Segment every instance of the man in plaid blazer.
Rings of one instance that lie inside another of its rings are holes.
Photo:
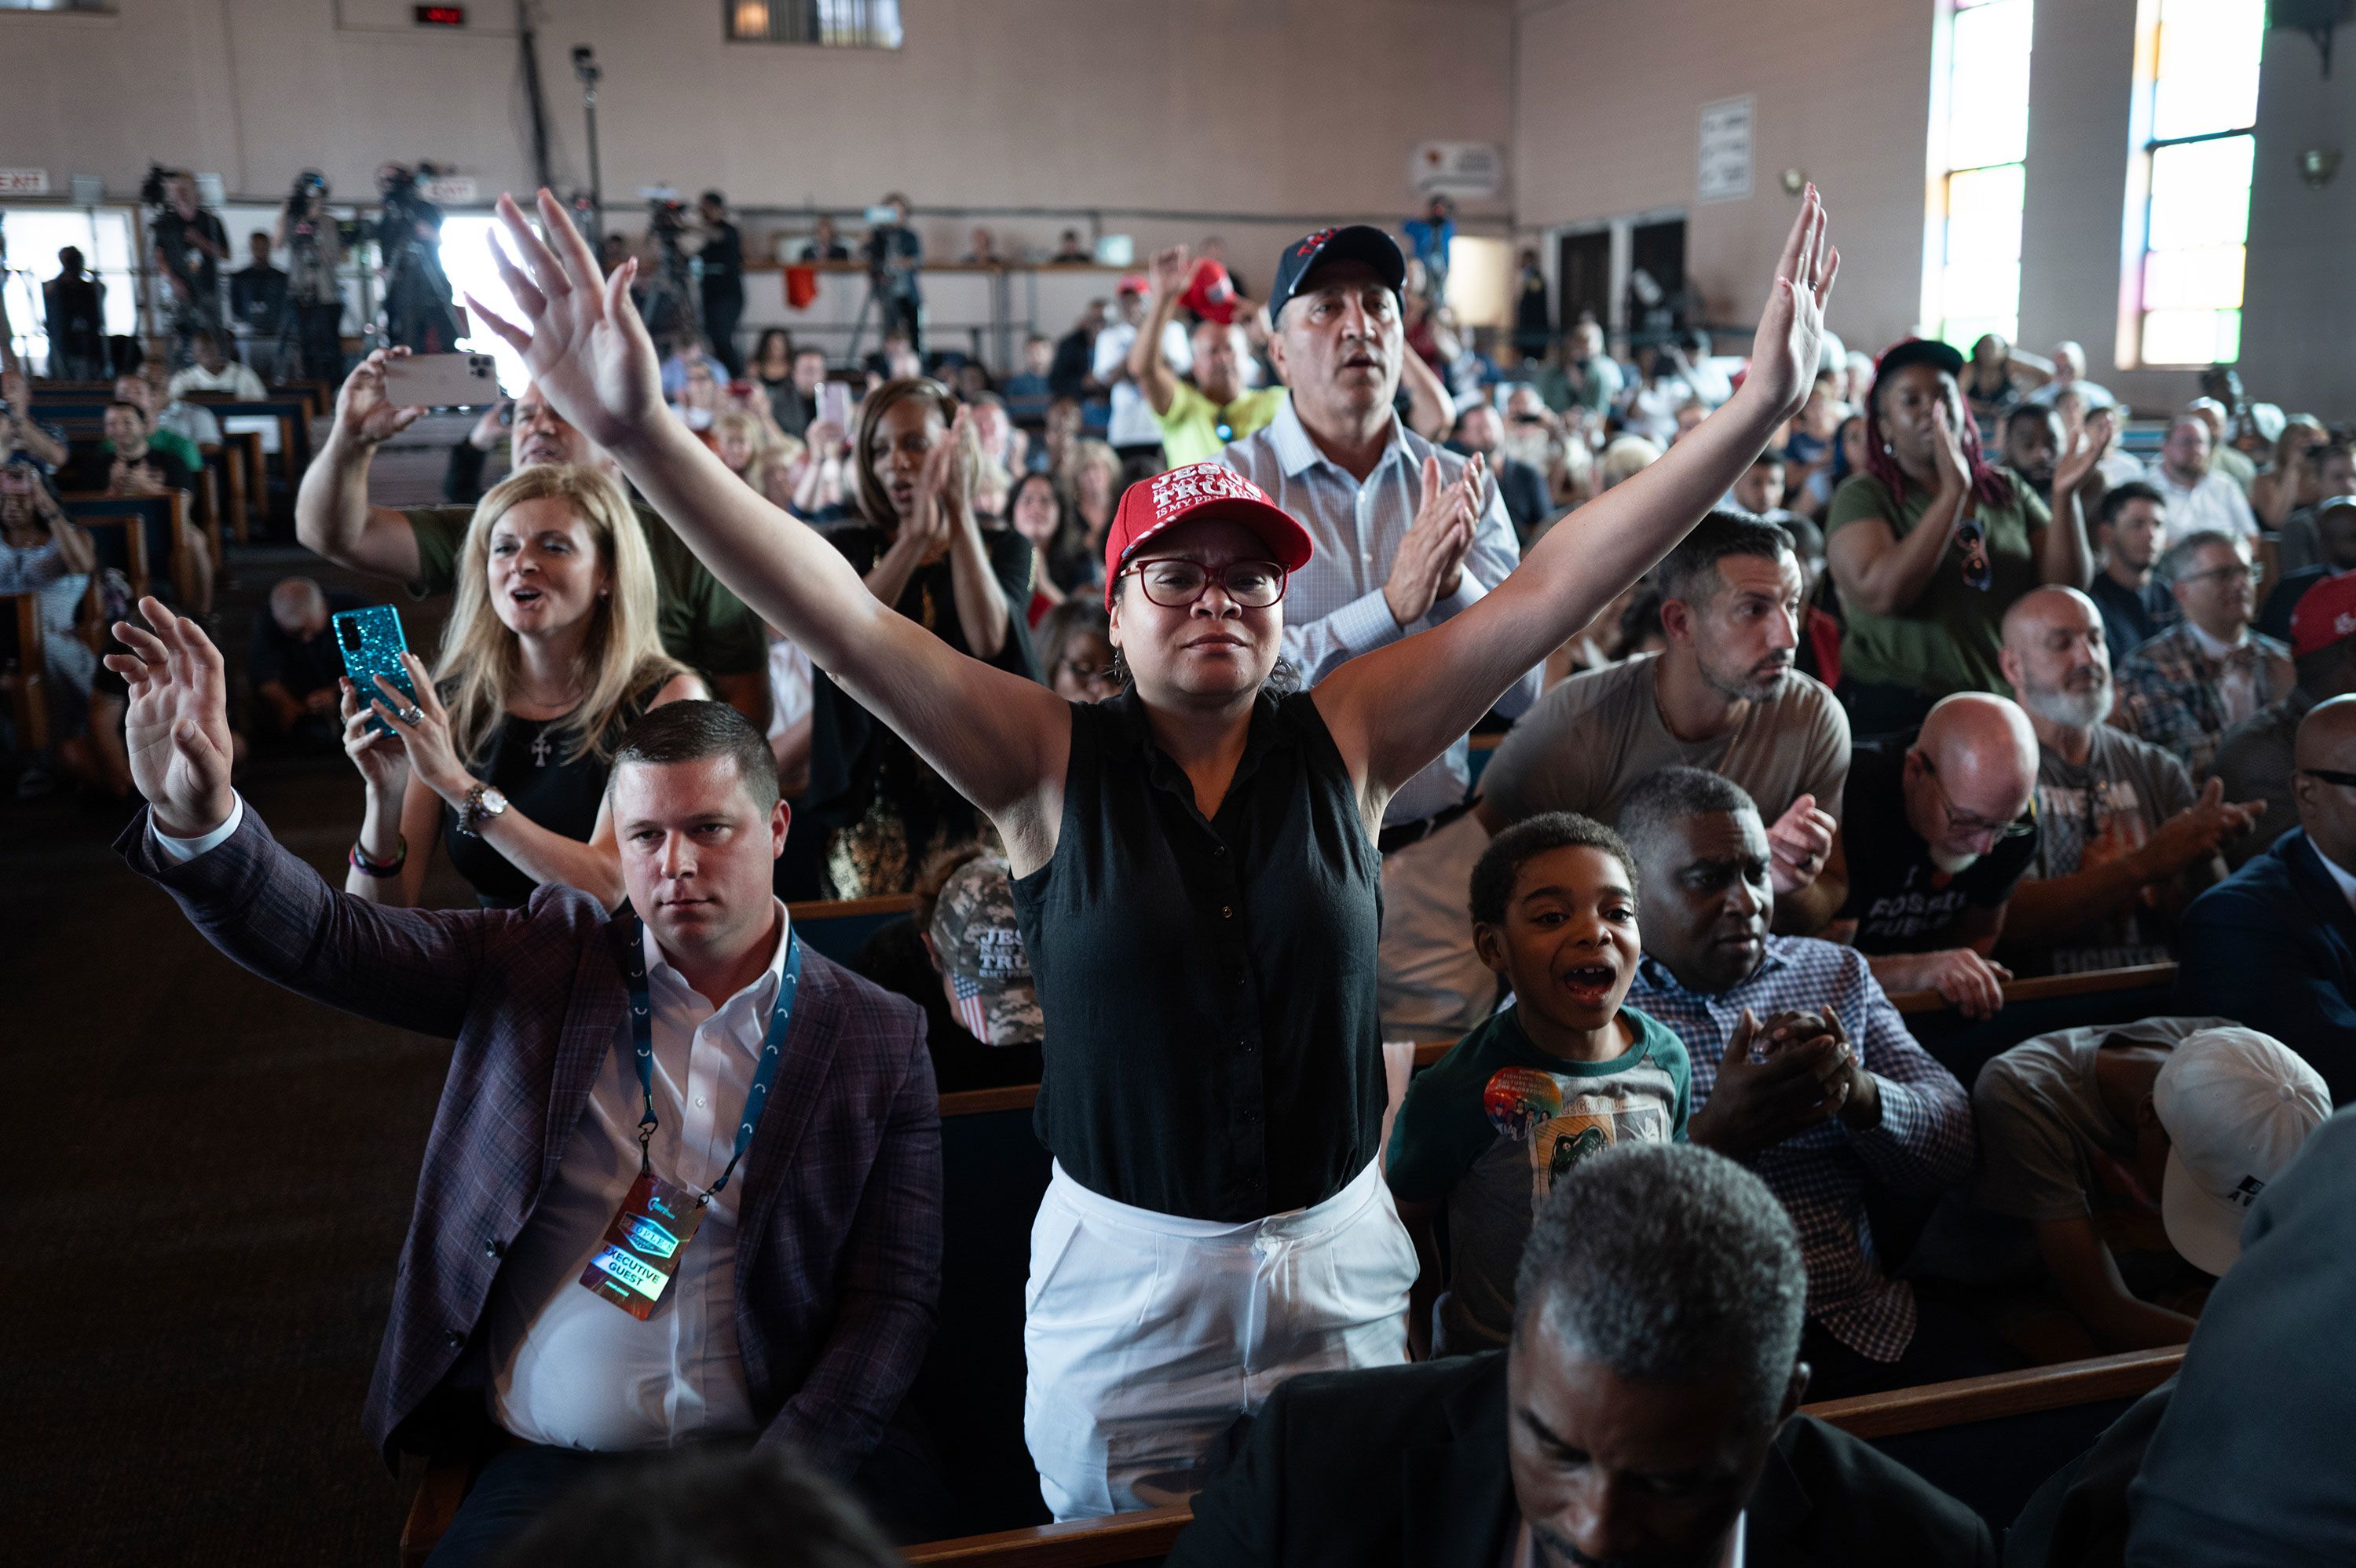
[[[941,1252],[938,1104],[919,1009],[807,951],[794,968],[786,913],[767,891],[787,819],[761,735],[723,704],[693,701],[658,708],[624,737],[609,788],[632,906],[613,916],[586,893],[544,885],[523,910],[427,912],[385,907],[342,894],[277,842],[230,788],[220,656],[196,626],[145,600],[153,634],[123,624],[134,775],[149,804],[118,848],[177,901],[207,939],[247,968],[301,994],[374,1019],[456,1041],[425,1157],[363,1424],[390,1462],[399,1451],[490,1455],[435,1562],[486,1561],[556,1492],[620,1452],[719,1439],[787,1446],[845,1476],[871,1454],[918,1368],[933,1327]],[[657,1125],[648,1151],[655,1174],[712,1198],[646,1320],[575,1283],[638,1170],[642,1097],[650,1093]],[[643,954],[656,1069],[650,1091],[638,1080],[623,963]],[[791,1005],[767,1094],[750,1089],[778,998]],[[752,1130],[731,1181],[719,1179],[742,1125]]]

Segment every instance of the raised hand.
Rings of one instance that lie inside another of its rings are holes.
[[[456,753],[448,717],[423,663],[413,654],[404,652],[401,656],[417,694],[413,707],[405,694],[383,675],[374,677],[379,691],[371,694],[370,711],[384,720],[403,745],[409,768],[451,806],[462,805],[477,781]]]
[[[129,652],[106,656],[105,665],[126,681],[129,688],[124,737],[134,784],[152,807],[156,830],[172,837],[198,838],[226,822],[234,805],[230,784],[232,744],[227,716],[222,656],[194,621],[176,616],[152,596],[140,600],[139,609],[152,631],[117,621],[113,633]]]
[[[409,771],[405,744],[398,735],[382,733],[373,725],[373,705],[363,710],[357,689],[349,677],[338,677],[339,710],[343,724],[342,745],[348,758],[361,774],[369,793],[391,805],[396,813]]]
[[[356,366],[338,392],[335,411],[335,435],[373,446],[406,428],[426,411],[423,406],[392,405],[386,394],[384,370],[390,360],[409,357],[411,350],[403,346],[375,350]]]
[[[1772,854],[1771,882],[1778,898],[1793,894],[1813,884],[1827,861],[1837,823],[1818,806],[1812,793],[1801,795],[1767,831]]]
[[[563,417],[601,446],[615,451],[669,419],[661,391],[659,355],[629,297],[627,290],[638,265],[634,258],[607,278],[563,209],[545,188],[537,193],[538,212],[548,240],[535,234],[512,196],[501,196],[497,209],[509,240],[490,241],[495,264],[516,301],[522,324],[510,323],[468,294],[468,306],[524,358],[536,386]]]
[[[1818,191],[1811,183],[1779,261],[1773,283],[1754,338],[1752,355],[1741,390],[1765,401],[1778,423],[1800,411],[1821,362],[1825,311],[1840,262],[1837,249],[1831,243],[1828,220]]]
[[[2051,485],[2051,492],[2058,501],[2084,485],[2093,475],[2108,438],[2098,441],[2092,419],[2073,436],[2057,462]]]
[[[1173,298],[1183,293],[1191,279],[1192,270],[1189,248],[1182,243],[1156,252],[1151,258],[1150,276],[1155,293]]]
[[[1396,552],[1384,592],[1394,619],[1403,628],[1429,614],[1435,602],[1455,592],[1461,583],[1462,563],[1471,546],[1485,498],[1485,465],[1476,454],[1454,484],[1443,484],[1437,456],[1426,457],[1419,509]]]

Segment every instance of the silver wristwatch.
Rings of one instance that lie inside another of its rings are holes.
[[[503,793],[495,785],[477,782],[470,790],[458,815],[457,831],[465,837],[479,837],[481,824],[504,813],[509,807],[509,803]]]

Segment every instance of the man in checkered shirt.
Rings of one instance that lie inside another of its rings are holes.
[[[1882,1269],[1865,1204],[1873,1189],[1926,1198],[1966,1177],[1975,1153],[1968,1097],[1953,1075],[1921,1049],[1855,949],[1811,938],[1772,936],[1771,851],[1757,808],[1739,785],[1706,770],[1674,766],[1645,776],[1623,801],[1618,825],[1642,868],[1637,912],[1644,953],[1628,1003],[1670,1026],[1685,1040],[1693,1066],[1690,1139],[1750,1165],[1785,1205],[1799,1230],[1810,1287],[1804,1358],[1812,1367],[1811,1397],[1837,1397],[1997,1371],[2008,1363],[1995,1341],[1955,1307],[1923,1299]]]

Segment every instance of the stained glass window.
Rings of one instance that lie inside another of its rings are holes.
[[[1949,15],[1947,72],[1942,108],[1945,176],[1934,183],[1933,239],[1938,248],[1930,287],[1942,336],[1965,352],[1983,333],[2017,336],[2033,0],[1954,0]]]
[[[2139,181],[2130,181],[2144,220],[2139,272],[2131,281],[2138,362],[2147,366],[2231,363],[2238,357],[2259,67],[2265,26],[2265,0],[2158,0],[2147,5],[2146,80],[2139,83],[2147,128]]]

